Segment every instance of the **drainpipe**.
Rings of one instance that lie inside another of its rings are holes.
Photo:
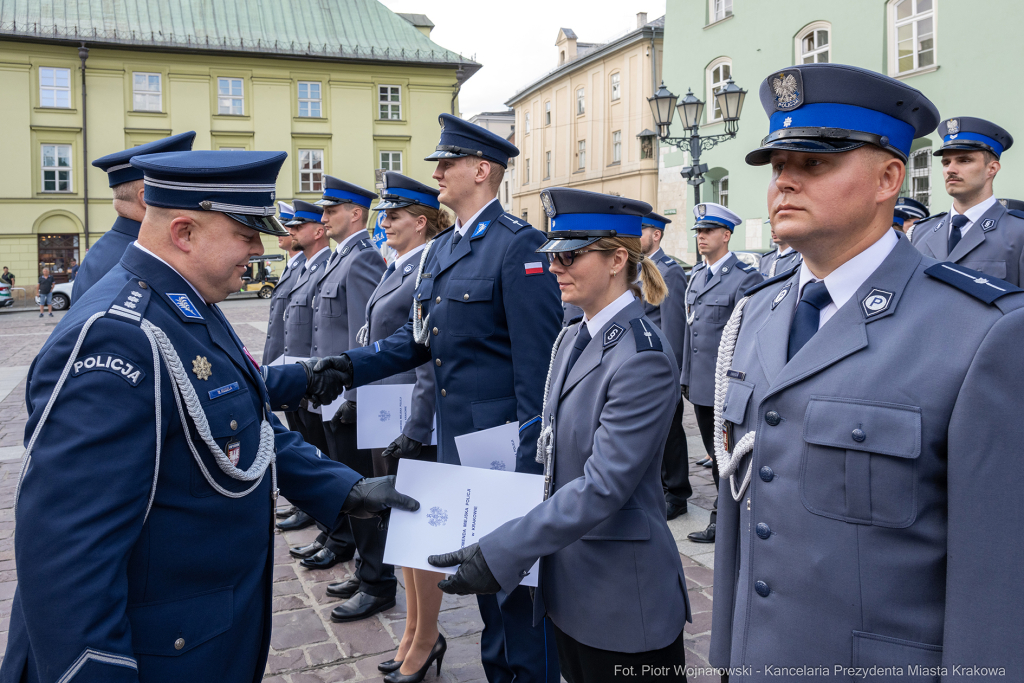
[[[89,167],[87,113],[86,66],[89,50],[83,41],[80,46],[78,53],[81,61],[82,69],[82,136],[83,198],[84,222],[84,247],[81,251],[79,261],[83,259],[89,247],[90,232],[89,225],[89,191],[88,187]]]
[[[462,65],[460,64],[457,69],[456,75],[457,77],[457,82],[454,86],[453,97],[452,95],[450,106],[450,113],[454,116],[456,115],[455,102],[461,90],[462,78],[464,70]]]

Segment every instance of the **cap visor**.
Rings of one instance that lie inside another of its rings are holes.
[[[758,166],[770,164],[770,156],[773,151],[790,151],[804,153],[834,153],[851,151],[869,143],[858,141],[830,142],[814,139],[787,138],[761,147],[747,154],[744,161],[749,165]]]
[[[933,156],[942,156],[943,152],[947,150],[984,151],[990,152],[998,158],[1000,157],[991,146],[978,142],[951,142],[945,144],[933,152]]]
[[[548,240],[535,250],[535,253],[552,253],[574,251],[580,249],[596,242],[603,238],[596,236],[591,238],[566,239],[554,238]]]
[[[374,211],[402,208],[409,206],[415,203],[414,201],[402,199],[403,200],[382,199],[377,206],[373,207]]]
[[[225,215],[246,226],[265,234],[276,236],[289,236],[290,233],[284,228],[276,216],[260,216],[225,212]]]
[[[354,203],[348,200],[328,198],[324,198],[313,203],[316,205],[321,206],[333,206],[348,203]]]
[[[461,158],[469,155],[449,151],[437,150],[423,160],[430,161],[444,159]]]
[[[722,228],[735,232],[733,226],[722,223],[711,221],[702,221],[698,220],[690,230]]]

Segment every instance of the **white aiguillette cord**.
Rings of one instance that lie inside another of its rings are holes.
[[[718,464],[720,477],[729,477],[732,498],[737,502],[741,500],[750,482],[752,469],[752,456],[740,486],[736,488],[736,474],[743,457],[754,451],[755,431],[748,432],[737,442],[731,455],[725,448],[723,428],[725,423],[723,413],[729,382],[727,373],[731,366],[736,344],[742,321],[742,314],[749,297],[743,297],[737,304],[725,327],[721,338],[715,373],[714,432],[715,457]]]
[[[422,306],[417,298],[414,299],[414,309],[413,328],[414,340],[419,343],[429,347],[429,332],[428,328],[429,318],[429,314],[424,318],[422,315]],[[414,288],[414,297],[415,297],[421,284],[427,256],[436,238],[427,241],[422,252]]]
[[[570,328],[566,325],[559,333],[554,343],[551,353],[544,391],[544,398],[541,415],[543,425],[538,439],[536,461],[544,465],[544,476],[545,480],[544,501],[550,496],[550,489],[553,473],[553,452],[554,436],[553,425],[546,419],[550,387],[557,351],[562,340]]]

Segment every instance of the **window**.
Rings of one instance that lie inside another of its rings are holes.
[[[46,192],[72,192],[71,167],[71,145],[63,145],[43,144],[41,148],[42,154],[42,190]]]
[[[612,133],[612,146],[613,155],[612,163],[621,163],[621,131],[616,131]]]
[[[531,112],[525,112],[524,119],[525,134],[529,134],[531,131]]]
[[[38,273],[41,277],[43,268],[48,268],[56,283],[63,283],[68,281],[72,260],[79,261],[79,236],[75,234],[40,234],[37,243]]]
[[[528,210],[523,209],[522,214],[521,214],[524,221],[528,223],[529,222],[528,215]]]
[[[552,154],[549,150],[545,154],[545,179],[549,179],[551,176],[551,160]]]
[[[830,61],[830,25],[825,22],[817,22],[807,28],[798,38],[798,63],[806,64],[815,63],[826,63]]]
[[[318,118],[322,117],[321,82],[304,82],[300,81],[298,84],[298,113],[299,117],[307,117]]]
[[[383,170],[388,170],[400,173],[402,172],[402,152],[398,151],[382,151],[380,154],[380,168]]]
[[[577,169],[581,170],[585,169],[586,163],[586,140],[578,140],[577,159]]]
[[[401,120],[401,90],[400,86],[395,86],[381,85],[379,88],[379,118],[382,120]]]
[[[504,203],[507,204],[509,203],[509,181],[505,180],[504,183]]]
[[[717,121],[722,120],[722,113],[714,96],[726,83],[731,76],[731,61],[723,59],[712,63],[708,71],[708,89],[709,95],[707,98],[709,106],[706,111],[709,111],[708,122]]]
[[[721,178],[718,183],[718,203],[725,207],[729,207],[729,176],[727,175]]]
[[[524,184],[528,184],[531,180],[531,160],[526,158],[525,163],[525,177]]]
[[[545,125],[547,126],[551,124],[551,102],[549,101],[545,103]]]
[[[912,198],[929,207],[931,190],[930,185],[930,178],[932,159],[932,149],[928,147],[916,151],[911,154],[908,174],[909,192]]]
[[[620,88],[620,73],[615,73],[611,75],[611,100],[616,101],[620,100],[621,93]]]
[[[902,74],[935,65],[934,0],[900,0],[893,4],[895,36],[896,64],[896,74]]]
[[[322,192],[323,188],[322,184],[323,178],[323,150],[317,149],[299,149],[299,162],[300,192]]]
[[[161,74],[155,73],[133,72],[133,110],[138,111],[153,111],[158,112],[162,111],[162,101]]]
[[[576,92],[577,115],[583,115],[585,112],[585,92],[584,88],[579,88]]]
[[[244,115],[243,82],[241,78],[218,78],[218,114],[223,115]]]
[[[710,10],[711,14],[710,19],[710,24],[724,19],[733,15],[733,0],[710,0]]]
[[[70,69],[62,68],[40,67],[39,71],[40,83],[40,107],[70,108]]]

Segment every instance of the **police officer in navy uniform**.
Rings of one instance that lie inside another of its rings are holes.
[[[538,457],[545,463],[546,501],[523,517],[511,521],[459,551],[428,558],[437,567],[460,565],[457,573],[440,584],[445,591],[453,594],[509,592],[521,583],[537,560],[541,562],[534,608],[537,622],[547,613],[556,631],[561,674],[570,683],[605,683],[622,677],[635,682],[686,681],[683,625],[690,617],[685,578],[676,545],[665,519],[660,459],[680,398],[677,359],[665,335],[644,311],[647,305],[665,305],[671,297],[654,261],[642,252],[641,221],[652,221],[649,205],[641,201],[566,188],[544,189],[541,199],[552,221],[548,241],[537,250],[549,259],[565,298],[584,309],[584,320],[565,329],[558,337],[551,360]]]
[[[674,351],[677,368],[682,366],[684,341],[686,329],[685,294],[687,279],[682,267],[660,247],[665,230],[672,221],[652,211],[642,218],[641,250],[656,266],[667,286],[667,297],[657,306],[645,300],[644,313],[659,327],[670,348]],[[662,477],[669,521],[687,512],[687,499],[693,494],[688,476],[689,464],[686,437],[682,424],[685,401],[679,400],[666,443],[662,466]]]
[[[778,273],[789,271],[801,262],[801,255],[778,237],[773,227],[771,233],[771,238],[776,249],[761,256],[759,263],[759,270],[764,277],[773,277]],[[770,219],[764,222],[771,226]]]
[[[440,185],[439,201],[457,213],[456,225],[432,241],[419,272],[412,320],[389,338],[321,362],[321,370],[346,374],[347,385],[358,386],[431,362],[434,366],[439,462],[460,464],[454,437],[515,421],[521,426],[516,471],[540,474],[541,468],[535,459],[546,368],[551,346],[561,327],[562,312],[556,281],[535,251],[545,240],[543,233],[503,211],[495,196],[510,157],[518,155],[518,149],[504,138],[448,114],[441,114],[442,133],[438,147],[427,159],[438,162],[434,177]],[[532,625],[533,605],[525,586],[499,598],[488,594],[478,599],[485,628],[480,640],[483,665],[490,683],[559,681],[553,634],[547,621]]]
[[[926,206],[922,203],[910,197],[898,197],[894,211],[893,228],[901,232],[908,233],[916,222],[927,218],[929,214]]]
[[[945,119],[939,126],[939,133],[943,138],[943,144],[933,155],[941,156],[946,190],[954,200],[949,214],[942,212],[916,224],[909,234],[914,245],[926,256],[951,261],[1012,283],[1019,286],[1024,276],[1024,214],[1003,207],[993,195],[993,182],[1001,167],[1001,155],[1012,146],[1013,138],[1004,128],[985,120],[971,117]]]
[[[686,294],[687,334],[685,340],[681,378],[684,394],[693,405],[696,419],[706,451],[711,456],[714,452],[714,436],[713,419],[715,367],[722,331],[734,307],[748,289],[763,281],[762,275],[754,268],[741,261],[727,247],[735,228],[743,220],[725,206],[708,202],[693,207],[698,251],[705,260],[692,268]],[[712,543],[715,539],[716,512],[712,511],[709,526],[704,530],[691,533],[688,538],[697,543]],[[717,489],[719,485],[719,472],[712,457],[713,479]]]
[[[1024,602],[1016,597],[1024,552],[1018,538],[1022,523],[1020,445],[1024,439],[1020,388],[1024,362],[1018,343],[1024,333],[1024,295],[1017,287],[959,265],[925,257],[890,225],[914,137],[930,134],[940,118],[933,103],[905,83],[857,67],[807,63],[774,73],[761,84],[760,99],[770,117],[770,134],[746,162],[771,167],[767,201],[774,228],[804,255],[804,265],[749,291],[722,337],[716,399],[717,456],[722,471],[710,664],[733,669],[733,681],[779,680],[778,667],[800,667],[795,676],[817,680],[948,681],[966,676],[989,681],[1018,677],[1024,668],[1018,625],[1024,618]],[[973,674],[975,666],[998,670]]]
[[[261,373],[216,304],[238,289],[249,258],[263,253],[260,234],[281,235],[273,205],[275,181],[285,152],[172,152],[133,158],[132,163],[145,172],[147,210],[138,239],[104,278],[61,320],[33,363],[27,385],[26,453],[16,510],[15,557],[19,576],[0,682],[216,681],[246,683],[262,678],[270,645],[274,502],[278,490],[324,522],[342,513],[371,516],[393,505],[414,510],[419,504],[395,492],[389,479],[368,479],[324,457],[277,421]],[[320,376],[297,364],[282,368],[280,392],[297,401],[307,390],[329,398]],[[53,599],[57,584],[64,599]]]
[[[196,133],[189,131],[108,155],[92,161],[92,165],[107,173],[109,185],[114,194],[113,205],[118,217],[110,231],[102,235],[87,252],[74,279],[71,298],[72,305],[91,287],[118,263],[125,250],[137,237],[146,208],[143,183],[143,173],[129,163],[131,157],[148,154],[191,150]]]

